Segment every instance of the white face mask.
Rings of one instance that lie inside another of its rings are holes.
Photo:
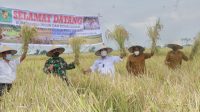
[[[10,61],[11,59],[12,61],[12,54],[6,54],[6,55],[5,59]]]
[[[138,51],[134,51],[134,53],[137,57],[138,56],[140,52]]]
[[[107,51],[103,50],[102,52],[101,50],[101,56],[107,56]]]

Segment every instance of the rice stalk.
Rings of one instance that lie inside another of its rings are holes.
[[[197,34],[199,35],[197,35],[193,46],[190,54],[189,58],[192,60],[198,52],[200,47],[200,33]]]
[[[31,39],[37,35],[37,31],[35,27],[27,26],[29,25],[25,25],[21,27],[20,35],[21,35],[23,43],[22,50],[23,52],[27,53],[28,49],[28,45],[31,41]]]
[[[85,43],[85,40],[83,38],[79,37],[74,37],[70,39],[69,42],[70,45],[73,51],[75,60],[76,64],[75,62],[76,65],[80,65],[79,56],[80,58],[80,53],[81,45]]]
[[[160,22],[160,18],[159,20],[157,20],[155,25],[153,26],[151,26],[147,28],[148,30],[148,35],[152,42],[151,47],[151,52],[155,52],[158,50],[156,48],[157,42],[160,38],[159,39],[160,35],[160,31],[162,30],[163,26]]]
[[[120,54],[124,56],[126,56],[127,55],[125,47],[125,39],[126,41],[129,37],[129,34],[127,30],[121,25],[116,25],[113,31],[107,30],[106,35],[107,38],[114,40],[118,43],[120,50]]]

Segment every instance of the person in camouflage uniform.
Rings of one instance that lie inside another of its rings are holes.
[[[61,47],[58,48],[54,47],[47,53],[48,58],[49,57],[50,57],[46,62],[44,66],[43,70],[46,74],[50,74],[56,76],[58,76],[67,82],[68,85],[69,83],[66,75],[66,73],[67,75],[66,70],[74,69],[75,67],[75,66],[74,62],[69,64],[66,63],[63,58],[59,57],[59,55],[63,53],[65,49]]]

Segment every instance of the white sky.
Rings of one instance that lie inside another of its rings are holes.
[[[42,12],[66,14],[81,15],[101,15],[100,19],[103,35],[105,30],[109,28],[109,29],[114,27],[114,25],[119,24],[123,25],[130,33],[130,38],[129,44],[139,44],[145,46],[150,46],[148,35],[147,37],[146,28],[147,26],[153,24],[157,18],[161,18],[161,23],[165,26],[161,34],[161,40],[158,42],[161,44],[165,44],[173,42],[177,42],[181,44],[180,41],[181,38],[193,38],[200,30],[200,13],[198,12],[200,9],[200,0],[0,0],[0,7],[4,7],[20,9],[35,11]],[[110,46],[116,47],[116,45],[112,43]],[[111,43],[108,41],[105,43]]]

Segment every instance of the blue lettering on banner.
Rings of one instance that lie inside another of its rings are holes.
[[[70,37],[75,35],[76,34],[76,30],[64,29],[52,29],[52,35],[55,36],[70,36]]]

